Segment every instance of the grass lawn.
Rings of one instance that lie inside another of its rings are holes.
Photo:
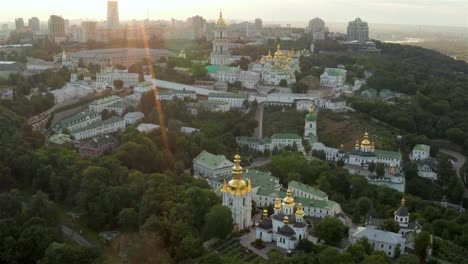
[[[371,141],[375,141],[376,149],[389,150],[398,150],[398,143],[396,139],[398,134],[398,130],[386,124],[371,118],[366,114],[354,112],[338,113],[330,112],[332,111],[321,110],[318,115],[318,123],[317,125],[319,141],[330,147],[339,148],[342,143],[346,151],[353,150],[357,139],[362,140],[365,130],[369,132]]]
[[[293,133],[302,136],[304,132],[304,129],[306,112],[297,112],[294,108],[289,107],[266,106],[264,110],[263,123],[263,137],[270,137],[275,134],[280,133]]]

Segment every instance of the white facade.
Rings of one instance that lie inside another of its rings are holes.
[[[101,116],[102,115],[91,112],[83,112],[64,119],[57,123],[55,127],[53,128],[54,132],[59,133],[63,131],[63,129],[66,129],[70,131],[85,127],[95,122],[103,120]]]
[[[347,30],[347,39],[348,41],[352,41],[365,42],[369,40],[369,30],[368,23],[363,21],[359,18],[357,18],[353,21],[349,22]]]
[[[212,100],[219,101],[227,102],[229,104],[230,108],[243,108],[245,100],[247,100],[247,96],[245,96],[238,94],[228,94],[214,93],[210,93],[208,97],[208,100]]]
[[[144,133],[148,133],[155,130],[159,129],[160,127],[159,125],[144,123],[137,125],[137,130],[140,132]]]
[[[123,117],[127,125],[131,125],[135,124],[144,118],[144,114],[140,112],[129,112]]]
[[[54,96],[54,100],[55,104],[62,104],[71,101],[79,99],[84,97],[89,96],[94,94],[94,89],[89,86],[87,82],[81,81],[78,81],[74,82],[70,82],[66,84],[66,86],[60,89],[50,91],[50,93]]]
[[[170,90],[168,91],[159,91],[159,93],[157,95],[158,100],[163,101],[175,100],[176,98],[179,99],[190,98],[188,99],[196,100],[196,93],[192,91],[171,90]]]
[[[351,243],[354,244],[363,238],[367,238],[369,242],[375,250],[382,251],[389,257],[394,257],[397,249],[397,245],[400,245],[400,254],[403,254],[405,250],[405,239],[399,234],[391,232],[374,229],[370,228],[358,227],[358,231],[351,235]]]
[[[300,112],[309,111],[310,109],[314,104],[311,100],[301,100],[296,102],[296,111]]]
[[[89,110],[95,112],[100,113],[110,106],[116,103],[124,101],[121,98],[117,96],[109,96],[111,97],[107,97],[100,99],[96,100],[92,103],[89,106]]]
[[[346,80],[347,72],[345,69],[337,68],[326,68],[324,72],[320,77],[320,85],[326,87],[331,87],[336,89],[337,88],[343,86]]]
[[[224,178],[228,177],[231,173],[232,166],[235,164],[228,160],[222,155],[215,155],[204,151],[198,155],[193,161],[194,174],[206,178]]]
[[[101,135],[113,133],[121,130],[125,129],[126,123],[122,118],[114,116],[107,120],[95,122],[83,128],[78,129],[70,132],[75,139],[76,140],[80,140],[90,138]]]
[[[414,147],[410,156],[410,159],[413,161],[419,161],[427,159],[430,157],[430,146],[421,144],[419,144]]]
[[[134,92],[137,93],[143,93],[148,92],[152,90],[154,86],[151,82],[142,82],[144,83],[139,83],[138,85],[134,87]]]
[[[293,147],[295,144],[299,151],[303,151],[304,149],[302,142],[302,138],[298,135],[294,134],[276,134],[272,136],[271,141],[271,147],[281,149],[287,147]]]
[[[123,81],[123,87],[137,86],[139,83],[139,75],[136,73],[129,73],[126,71],[118,70],[112,67],[109,67],[99,73],[96,74],[96,85],[99,86],[112,86],[114,85],[114,81],[119,80]]]
[[[309,114],[306,116],[305,120],[304,135],[305,138],[309,138],[312,134],[313,137],[317,137],[317,113],[315,112],[315,108],[313,104],[312,104],[309,109]]]
[[[227,34],[227,28],[224,20],[220,12],[220,16],[215,26],[215,34],[213,42],[213,50],[211,53],[211,65],[228,65],[231,55],[229,51],[229,42]]]
[[[248,89],[252,89],[256,87],[260,81],[260,74],[256,72],[250,71],[243,71],[239,68],[233,67],[221,67],[217,72],[215,76],[216,80],[219,82],[233,83],[237,81],[241,82],[243,87]]]

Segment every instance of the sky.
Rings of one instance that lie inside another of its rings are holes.
[[[184,20],[192,15],[200,15],[209,20],[215,19],[221,9],[226,19],[251,20],[258,17],[266,21],[286,21],[305,22],[315,17],[320,17],[327,22],[347,22],[359,17],[371,24],[399,24],[432,25],[468,27],[468,0],[462,0],[282,0],[162,0],[119,0],[120,20],[141,19],[146,18],[148,13],[151,20],[176,18]],[[73,19],[105,20],[107,0],[21,0],[17,1],[9,0],[2,4],[0,15],[0,21],[13,23],[15,17],[23,17],[26,22],[28,17],[37,16],[44,22],[52,14],[60,15],[67,19]]]

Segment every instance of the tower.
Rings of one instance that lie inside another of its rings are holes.
[[[305,137],[309,137],[310,134],[312,134],[312,136],[317,137],[317,128],[316,124],[317,118],[317,114],[316,114],[314,105],[312,104],[310,107],[309,111],[309,115],[308,113],[305,120],[305,126],[304,135]]]
[[[227,29],[226,24],[222,16],[222,12],[220,12],[219,18],[215,26],[215,34],[213,42],[213,50],[211,53],[211,65],[229,65],[229,60],[231,55],[229,51],[229,41],[227,37]]]
[[[119,17],[118,2],[116,1],[108,1],[107,6],[107,21],[108,29],[117,29],[119,26]]]
[[[252,224],[251,221],[252,199],[252,190],[251,179],[247,182],[243,178],[243,169],[240,164],[242,158],[237,154],[234,158],[234,162],[235,164],[232,169],[232,179],[228,183],[224,182],[221,192],[223,197],[223,205],[229,207],[232,213],[233,223],[237,226],[237,230],[241,230],[249,228]]]
[[[295,213],[296,219],[297,222],[302,223],[303,221],[304,213],[302,203],[298,203],[297,209]]]
[[[295,204],[294,199],[292,196],[292,190],[290,189],[287,190],[287,195],[283,200],[283,213],[286,215],[291,215],[293,214],[294,206]]]
[[[400,226],[401,227],[408,227],[409,223],[409,215],[408,209],[405,205],[405,198],[403,197],[401,201],[401,205],[394,214],[394,219]]]

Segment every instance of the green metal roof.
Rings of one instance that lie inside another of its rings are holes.
[[[206,69],[208,73],[217,73],[219,69],[220,66],[214,65],[208,65],[210,66],[206,66]]]
[[[315,113],[309,113],[308,115],[307,113],[306,120],[309,121],[316,121],[317,119],[317,114]]]
[[[202,151],[194,160],[194,164],[196,162],[202,165],[211,169],[215,169],[220,168],[233,166],[233,164],[231,161],[227,160],[225,156],[223,155],[215,155],[210,153],[206,151]]]
[[[279,179],[273,176],[268,172],[264,172],[256,170],[246,170],[244,173],[244,178],[248,179],[252,179],[252,187],[256,187],[260,186],[261,188],[274,190],[281,187],[279,184]]]
[[[232,98],[247,99],[247,95],[234,93],[209,93],[209,97],[212,98]]]
[[[103,121],[99,121],[92,123],[85,127],[76,129],[70,132],[72,134],[76,134],[80,132],[88,130],[102,126],[115,123],[122,121],[125,121],[121,118],[116,116],[112,116],[112,117],[108,119]]]
[[[291,188],[294,188],[309,194],[313,195],[317,197],[323,198],[327,198],[328,196],[326,193],[318,189],[308,185],[295,181],[291,181],[289,184],[290,189]]]
[[[329,76],[343,76],[343,78],[346,74],[346,70],[338,68],[326,68],[325,71]]]
[[[299,135],[295,134],[288,134],[284,133],[286,134],[274,134],[272,137],[272,139],[302,139]]]
[[[328,200],[327,201],[321,200],[312,199],[300,197],[294,197],[296,203],[300,203],[299,202],[303,204],[303,206],[307,206],[325,209],[330,209],[338,205],[336,202]]]
[[[376,153],[377,157],[381,157],[395,159],[401,159],[402,157],[402,156],[399,152],[391,151],[379,150],[375,150],[375,155]]]
[[[430,146],[422,144],[417,144],[414,148],[413,150],[422,151],[428,151],[429,153],[430,149]]]
[[[66,128],[74,124],[79,123],[85,121],[88,117],[91,119],[101,115],[98,113],[93,112],[89,111],[85,111],[87,112],[82,112],[72,116],[64,119],[59,122],[58,125],[62,128]]]
[[[255,143],[262,145],[266,144],[271,143],[271,140],[267,138],[261,139],[256,138],[252,137],[236,137],[236,141],[244,144]]]

